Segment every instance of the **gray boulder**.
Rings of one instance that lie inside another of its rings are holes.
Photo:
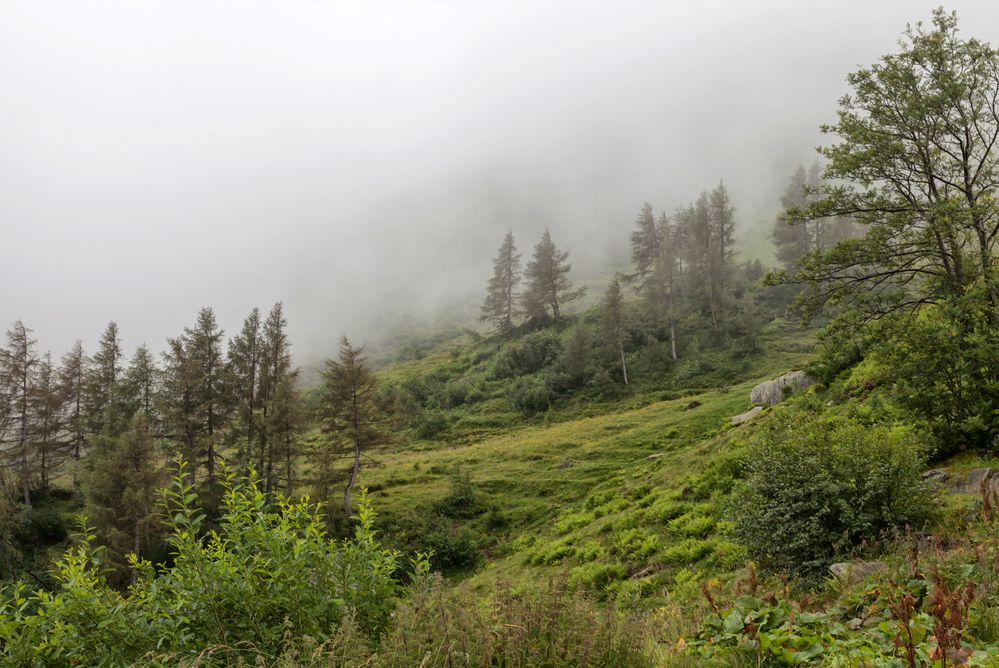
[[[928,470],[922,474],[923,479],[950,493],[976,495],[981,493],[983,485],[999,494],[999,470],[991,468],[978,468],[962,471],[939,468]]]
[[[755,406],[748,411],[731,418],[731,423],[734,425],[742,424],[754,418],[763,412],[763,408],[760,406]]]
[[[775,405],[783,400],[786,394],[800,391],[814,384],[815,380],[802,371],[792,371],[775,379],[758,384],[752,389],[750,397],[752,403],[759,404]]]

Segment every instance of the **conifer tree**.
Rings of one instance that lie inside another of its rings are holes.
[[[135,351],[125,372],[122,384],[127,405],[124,411],[126,417],[130,422],[137,413],[142,413],[151,429],[156,423],[154,411],[155,398],[159,381],[159,373],[152,354],[146,345],[140,345]]]
[[[567,261],[569,253],[558,249],[551,239],[550,231],[546,230],[539,243],[535,246],[533,256],[526,269],[527,288],[522,298],[528,317],[536,320],[550,317],[553,321],[558,322],[564,305],[582,296],[585,292],[584,288],[574,290],[568,276],[572,266]]]
[[[194,367],[197,378],[195,386],[195,401],[201,425],[199,430],[204,442],[203,450],[205,457],[207,483],[210,489],[214,487],[216,480],[216,442],[219,430],[224,421],[226,413],[225,367],[223,361],[222,342],[225,334],[217,325],[213,310],[209,307],[201,308],[194,328],[184,328],[183,344],[187,352],[187,356]]]
[[[592,344],[590,332],[584,321],[581,317],[575,324],[569,337],[562,359],[562,368],[572,386],[579,387],[583,386],[590,377],[590,361]]]
[[[678,225],[674,224],[663,212],[657,222],[653,217],[651,208],[647,203],[641,213],[631,237],[632,247],[632,260],[636,271],[629,278],[633,280],[640,280],[639,289],[643,296],[647,307],[654,317],[666,319],[670,332],[672,359],[677,361],[676,302],[681,270],[681,242]]]
[[[53,366],[50,353],[46,353],[39,359],[36,385],[31,397],[31,410],[33,425],[33,447],[38,463],[40,487],[44,492],[48,490],[51,478],[62,462],[59,450],[59,438],[63,430],[63,403],[58,384],[57,373]]]
[[[261,317],[259,308],[254,308],[244,320],[240,333],[230,341],[228,349],[229,375],[233,383],[232,396],[235,403],[235,434],[242,439],[239,460],[244,467],[249,466],[252,460],[254,448],[258,442],[258,427],[260,407],[259,390],[264,343]]]
[[[283,314],[283,304],[279,301],[272,308],[263,326],[262,363],[260,370],[259,399],[261,406],[261,428],[259,432],[259,470],[265,482],[265,490],[269,495],[275,486],[275,467],[280,454],[278,436],[271,431],[270,427],[273,423],[268,417],[277,410],[274,402],[278,389],[286,376],[292,372],[291,363],[290,345],[286,331],[287,322]]]
[[[512,230],[508,230],[496,257],[493,261],[494,272],[488,283],[486,298],[481,308],[481,320],[493,322],[498,332],[508,333],[514,326],[514,318],[517,314],[517,286],[520,281],[520,262],[521,254],[516,252]]]
[[[122,373],[123,352],[117,322],[111,321],[101,335],[97,351],[93,357],[87,384],[88,388],[88,425],[90,433],[95,434],[106,432],[113,434],[119,433],[124,426],[119,404],[119,383]]]
[[[387,440],[380,428],[381,416],[374,400],[375,378],[368,367],[363,347],[355,348],[346,336],[341,336],[338,358],[327,360],[323,378],[323,430],[332,439],[331,448],[341,450],[346,449],[352,456],[352,464],[344,494],[344,510],[347,517],[351,516],[351,496],[361,465],[362,452]]]
[[[102,443],[87,460],[87,472],[85,480],[87,518],[94,522],[102,542],[116,555],[119,572],[124,572],[123,556],[130,552],[142,556],[156,523],[155,511],[159,490],[165,482],[165,474],[148,421],[140,410],[133,419],[128,429],[118,436],[106,434],[99,437]],[[131,577],[134,584],[136,573],[132,568]]]
[[[59,373],[59,387],[64,407],[65,415],[66,445],[73,459],[73,475],[74,487],[78,486],[78,473],[79,461],[87,440],[86,406],[89,371],[89,360],[85,354],[81,342],[77,340],[69,352],[62,357]]]
[[[634,230],[631,235],[632,261],[635,267],[635,277],[641,278],[646,276],[652,272],[659,257],[663,240],[663,226],[657,223],[650,203],[645,203],[636,221]]]
[[[182,337],[167,339],[168,348],[164,355],[164,368],[162,388],[160,393],[161,411],[168,436],[177,446],[183,459],[187,464],[187,472],[190,486],[196,485],[201,454],[199,450],[202,424],[198,400],[201,379],[199,367],[187,348]]]
[[[659,219],[660,249],[650,281],[652,288],[650,292],[656,302],[664,306],[670,334],[671,357],[674,362],[678,361],[677,314],[678,293],[681,282],[680,277],[682,273],[681,252],[681,240],[678,226],[672,224],[664,213]]]
[[[622,371],[623,381],[625,385],[629,384],[628,374],[624,347],[625,325],[625,319],[623,297],[619,277],[615,276],[609,285],[604,297],[602,313],[602,321],[605,343],[614,356],[619,359]]]
[[[273,449],[280,452],[284,465],[284,496],[291,497],[295,480],[294,461],[298,453],[298,435],[304,423],[305,416],[296,385],[298,381],[298,369],[282,374],[270,399],[266,426]]]
[[[31,492],[30,470],[32,426],[31,402],[37,383],[38,366],[40,361],[35,349],[36,340],[31,337],[31,331],[18,319],[6,333],[7,345],[3,355],[0,359],[0,379],[3,383],[10,417],[5,432],[13,441],[13,448],[9,451],[13,458],[13,467],[17,470],[24,506],[31,508]]]
[[[707,274],[712,320],[715,331],[723,330],[734,263],[734,207],[731,202],[723,182],[711,191],[708,200],[708,219],[709,223],[708,238]]]
[[[778,261],[786,268],[790,269],[794,267],[801,258],[811,250],[812,243],[809,224],[800,224],[790,225],[786,216],[783,212],[778,218],[773,229],[772,236],[775,246]],[[799,165],[793,174],[780,200],[783,211],[802,209],[808,202],[807,192],[808,180],[804,166]]]

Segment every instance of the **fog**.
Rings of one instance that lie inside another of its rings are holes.
[[[157,351],[209,304],[229,334],[251,308],[283,300],[296,353],[303,364],[333,352],[340,332],[375,341],[401,321],[468,320],[491,271],[490,261],[506,229],[511,227],[525,256],[546,226],[570,253],[582,282],[621,267],[632,222],[644,201],[669,211],[724,179],[735,203],[743,240],[758,245],[776,212],[778,196],[795,165],[813,161],[820,123],[832,121],[847,73],[893,50],[907,22],[930,19],[932,2],[798,2],[302,2],[7,2],[0,5],[0,194],[0,325],[21,318],[56,356],[81,337],[90,351],[106,322],[117,319],[127,348],[146,341]],[[961,1],[947,7],[959,11],[964,34],[999,42],[999,3]]]

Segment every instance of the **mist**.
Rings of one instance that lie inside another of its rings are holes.
[[[581,283],[623,267],[631,225],[643,202],[668,212],[724,179],[732,195],[744,244],[759,243],[777,211],[778,197],[795,165],[813,161],[821,123],[832,121],[848,73],[892,51],[907,23],[929,19],[934,2],[822,2],[477,2],[473,3],[31,2],[0,4],[0,220],[4,253],[0,268],[0,317],[4,326],[20,318],[56,356],[81,337],[89,351],[109,319],[118,321],[127,348],[146,342],[155,350],[193,321],[200,306],[212,306],[229,335],[251,308],[284,301],[295,352],[302,363],[332,354],[340,333],[376,340],[397,322],[439,318],[470,319],[491,270],[490,260],[508,227],[526,256],[545,227],[570,254]],[[996,42],[999,4],[955,2],[964,34]]]

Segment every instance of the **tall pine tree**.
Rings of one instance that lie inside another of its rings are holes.
[[[493,322],[499,333],[508,333],[514,326],[514,319],[517,313],[517,287],[520,281],[520,262],[521,254],[516,252],[512,229],[508,231],[493,263],[494,272],[488,283],[486,298],[481,308],[481,320]]]
[[[624,385],[629,385],[628,373],[624,347],[625,329],[625,318],[623,297],[619,277],[615,276],[609,285],[605,295],[602,307],[602,323],[605,344],[613,356],[617,358],[621,367]]]
[[[338,358],[327,360],[323,377],[323,430],[331,438],[330,447],[336,450],[349,452],[352,462],[345,489],[343,500],[345,515],[349,518],[351,514],[351,497],[361,466],[362,452],[387,440],[380,427],[382,418],[374,400],[376,381],[368,366],[363,347],[354,347],[346,336],[341,336]]]
[[[567,262],[569,252],[558,249],[552,240],[550,233],[547,229],[534,249],[533,257],[528,263],[525,273],[527,288],[523,296],[524,307],[528,317],[536,321],[550,318],[557,323],[560,319],[564,305],[581,297],[585,292],[585,288],[573,289],[568,276],[572,266]]]

